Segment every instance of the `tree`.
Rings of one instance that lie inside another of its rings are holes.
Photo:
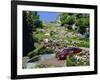
[[[73,15],[70,16],[69,15],[65,21],[67,23],[65,24],[72,25],[75,23],[75,16]]]
[[[61,14],[60,15],[60,19],[62,27],[66,22],[67,17],[69,16],[68,13],[63,13]]]
[[[89,17],[84,17],[77,19],[76,24],[77,25],[79,29],[78,30],[79,33],[84,34],[86,32],[86,28],[89,27]]]
[[[65,27],[69,28],[67,29],[72,29],[71,25],[75,24],[78,28],[78,32],[82,34],[84,34],[86,32],[86,28],[89,28],[89,22],[90,22],[89,18],[89,14],[73,13],[62,13],[59,15],[60,17],[61,24],[62,26],[67,25]]]
[[[34,41],[35,41],[32,35],[34,33],[32,32],[36,30],[36,28],[41,27],[42,27],[42,23],[39,19],[39,14],[38,16],[37,12],[29,11],[23,11],[23,56],[25,56],[31,51],[35,48],[34,45]]]
[[[75,22],[75,17],[73,13],[62,13],[60,16],[61,25],[65,25],[65,24],[69,25],[73,25]]]
[[[27,12],[25,11],[23,11],[23,56],[26,56],[28,52],[32,50],[34,47],[34,43],[32,37],[32,30],[33,32],[32,28],[33,29],[32,25],[31,18],[27,17],[29,16]],[[28,20],[28,18],[29,18],[29,19]]]
[[[30,11],[28,11],[27,14],[27,18],[28,24],[29,24],[33,27],[33,31],[34,30],[39,27],[42,27],[42,21],[39,20],[39,16],[37,12],[35,11],[36,12]]]

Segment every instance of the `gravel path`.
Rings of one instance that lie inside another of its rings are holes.
[[[29,62],[29,58],[27,57],[23,57],[23,68],[32,68],[32,64],[34,66],[36,63],[39,64],[50,66],[55,67],[64,67],[66,62],[66,60],[58,60],[57,57],[56,59],[54,55],[52,58],[53,59],[48,59],[41,61],[43,60],[36,61],[38,62],[33,62],[29,63],[28,60]],[[34,67],[33,66],[33,68],[34,68]]]
[[[56,58],[52,58],[54,59],[50,59],[45,61],[40,61],[39,64],[48,65],[56,67],[64,67],[66,62],[66,60],[59,60]]]

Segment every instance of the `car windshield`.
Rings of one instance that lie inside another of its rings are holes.
[[[72,51],[72,49],[64,49],[63,52],[68,52]]]
[[[73,50],[77,50],[79,48],[72,48]]]

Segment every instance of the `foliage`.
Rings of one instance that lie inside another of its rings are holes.
[[[85,66],[90,64],[90,61],[89,63],[90,59],[90,58],[89,54],[90,56],[89,50],[88,50],[84,48],[82,48],[82,51],[80,53],[72,55],[67,56],[66,59],[66,66]]]
[[[29,11],[27,13],[27,18],[28,24],[30,24],[33,28],[33,30],[38,27],[42,27],[42,23],[39,19],[39,14],[38,16],[37,12]]]
[[[39,55],[32,57],[30,55],[29,59],[30,58],[28,62],[35,62],[40,60],[40,56]]]
[[[89,18],[81,18],[76,21],[76,25],[79,26],[88,27],[89,25]]]
[[[29,58],[31,58],[37,55],[44,54],[49,54],[53,53],[53,50],[49,47],[47,48],[42,44],[37,47],[32,51],[28,53]]]
[[[40,45],[32,51],[28,53],[29,58],[31,58],[37,55],[39,55],[39,51],[40,52],[43,47],[44,49],[44,46],[42,45]]]
[[[67,25],[67,28],[71,29],[71,26],[68,25],[71,25],[75,24],[77,26],[78,30],[79,33],[84,34],[86,32],[86,28],[89,27],[89,15],[87,14],[74,14],[66,13],[62,13],[61,15],[60,13],[60,17],[61,25],[64,26],[65,24],[65,28]]]
[[[44,47],[46,48],[41,48],[40,52],[38,53],[41,54],[49,54],[53,53],[53,51],[49,46],[48,48]]]
[[[39,33],[37,30],[36,33],[33,34],[33,38],[37,41],[36,42],[40,43],[42,40],[43,42],[43,40],[45,37],[44,33]]]
[[[75,66],[75,62],[73,61],[75,61],[71,56],[67,56],[66,59],[66,66]]]
[[[36,38],[33,38],[32,33],[33,35],[33,31],[35,31],[37,27],[38,28],[42,28],[42,21],[40,21],[39,16],[35,10],[35,12],[33,11],[23,11],[23,55],[26,56],[27,54],[28,53],[34,49],[34,43],[36,40]]]
[[[31,58],[35,56],[34,51],[35,50],[33,50],[26,55],[30,58]]]
[[[42,28],[43,26],[42,25],[42,21],[38,20],[33,24],[37,27]]]
[[[34,42],[32,37],[33,27],[31,24],[29,24],[28,20],[27,22],[28,17],[26,16],[28,15],[26,11],[23,11],[23,56],[26,56],[28,52],[29,52],[34,49]],[[31,23],[31,22],[30,21],[30,23]]]
[[[75,16],[71,15],[73,16],[68,16],[66,20],[65,19],[66,24],[71,25],[73,25],[75,22]]]
[[[89,16],[82,16],[82,17],[77,19],[76,24],[78,27],[78,32],[82,34],[85,34],[87,26],[88,28],[89,26]]]
[[[66,24],[71,25],[75,23],[75,16],[71,15],[67,13],[62,13],[60,16],[61,26],[62,24],[62,26]]]
[[[66,22],[65,21],[69,15],[67,13],[63,13],[61,14],[60,15],[60,19],[62,27]]]
[[[89,46],[89,40],[88,42],[86,41],[82,41],[78,43],[77,42],[77,46],[81,47],[85,47],[88,48]]]

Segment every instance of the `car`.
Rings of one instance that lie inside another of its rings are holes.
[[[70,47],[65,49],[64,49],[58,54],[57,55],[58,60],[62,60],[66,59],[66,56],[76,54],[81,52],[83,50],[81,48],[75,47]]]

